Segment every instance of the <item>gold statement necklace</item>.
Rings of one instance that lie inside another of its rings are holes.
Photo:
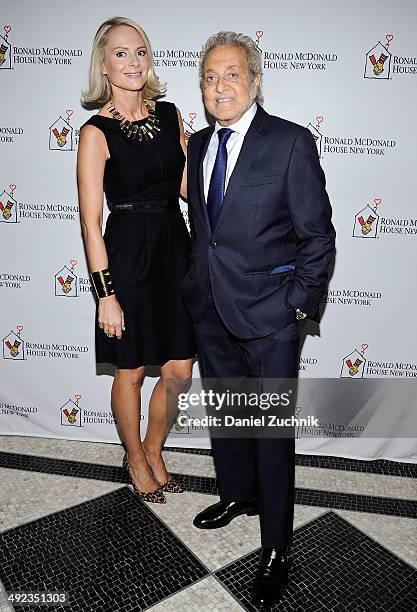
[[[147,99],[143,99],[148,112],[147,122],[143,125],[137,125],[124,117],[114,106],[113,100],[110,100],[110,105],[107,109],[115,119],[120,121],[120,129],[125,133],[128,138],[137,139],[139,142],[143,140],[148,141],[152,140],[157,133],[160,132],[159,124],[159,120],[151,103]]]

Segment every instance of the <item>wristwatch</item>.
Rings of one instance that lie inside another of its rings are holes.
[[[307,316],[307,314],[302,311],[298,308],[295,308],[296,319],[298,320],[302,320],[306,318]]]

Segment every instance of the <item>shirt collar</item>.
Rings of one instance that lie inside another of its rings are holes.
[[[233,131],[245,136],[256,113],[257,107],[256,103],[253,103],[251,106],[243,115],[237,122],[227,127],[233,130]],[[215,127],[215,134],[224,126],[219,125],[216,120]]]

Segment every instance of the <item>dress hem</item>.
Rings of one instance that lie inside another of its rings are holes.
[[[183,357],[170,357],[164,361],[140,363],[140,364],[132,366],[130,365],[120,365],[114,362],[106,360],[96,360],[96,364],[100,364],[104,363],[112,365],[120,369],[135,369],[143,366],[147,367],[148,366],[162,366],[166,363],[171,360],[185,360],[197,358],[196,352],[191,355]]]

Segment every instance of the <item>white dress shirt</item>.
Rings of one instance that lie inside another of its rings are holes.
[[[227,126],[234,131],[230,136],[226,145],[228,156],[225,183],[225,191],[226,191],[230,177],[236,164],[245,136],[257,111],[257,106],[254,102],[249,109],[244,114],[235,124]],[[217,153],[219,143],[219,139],[217,133],[223,126],[216,122],[214,131],[210,140],[206,154],[203,163],[204,191],[206,202],[212,173]]]

